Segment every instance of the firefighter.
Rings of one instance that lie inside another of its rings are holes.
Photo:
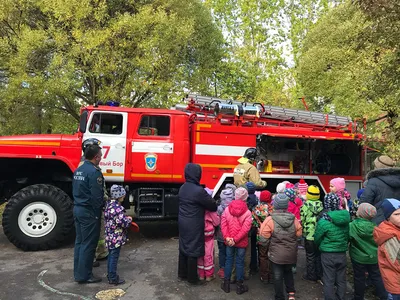
[[[99,267],[100,265],[99,261],[97,260],[101,260],[107,258],[108,254],[108,250],[105,244],[105,234],[104,219],[104,215],[102,212],[101,217],[101,224],[100,237],[97,246],[94,260],[93,265],[93,267]],[[87,146],[92,145],[96,145],[100,146],[101,142],[101,141],[95,138],[89,138],[82,143],[82,150],[85,154],[85,150]],[[104,188],[103,186],[104,194],[104,201],[106,202],[108,199],[108,195],[106,190],[105,181],[104,182]],[[79,167],[83,164],[85,160],[84,155],[83,155],[81,159],[81,161],[78,166]]]
[[[239,164],[235,167],[234,172],[234,184],[238,187],[247,183],[247,182],[251,182],[255,184],[257,188],[261,189],[265,187],[267,183],[261,179],[260,175],[257,169],[254,165],[254,162],[257,156],[257,148],[248,148],[245,152],[243,156],[238,160]]]
[[[83,283],[94,283],[99,282],[102,280],[93,276],[92,269],[95,252],[100,233],[100,222],[104,200],[104,192],[103,187],[104,183],[104,179],[99,167],[102,155],[101,146],[93,144],[87,146],[85,150],[85,162],[74,172],[73,181],[73,189],[74,207],[73,211],[76,231],[76,237],[74,251],[74,277],[76,282]]]

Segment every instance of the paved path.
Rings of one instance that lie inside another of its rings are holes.
[[[120,287],[127,293],[120,299],[136,299],[144,300],[148,299],[173,300],[183,299],[194,300],[207,299],[211,300],[224,299],[246,299],[259,300],[273,299],[273,285],[266,286],[261,284],[257,276],[253,276],[248,282],[250,292],[240,296],[236,295],[235,289],[229,294],[225,294],[220,288],[219,278],[201,287],[190,287],[185,283],[176,281],[178,252],[177,229],[175,223],[155,223],[142,226],[142,233],[130,237],[130,242],[122,249],[119,266],[119,274],[128,282]],[[88,285],[79,285],[73,281],[73,244],[68,245],[61,249],[38,252],[24,252],[11,245],[4,235],[0,226],[0,300],[17,299],[43,300],[72,299],[94,299],[97,292],[115,287],[106,284],[106,262],[102,261],[100,267],[94,269],[95,275],[103,278],[103,283]],[[304,268],[304,250],[300,248],[296,279],[297,299],[322,299],[322,289],[320,285],[306,282],[301,279]]]

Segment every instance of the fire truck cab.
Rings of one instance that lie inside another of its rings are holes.
[[[177,195],[179,186],[184,182],[184,167],[190,160],[189,116],[183,112],[174,110],[152,109],[137,109],[103,106],[91,106],[83,109],[81,114],[80,131],[83,141],[89,138],[96,138],[100,140],[103,151],[103,156],[100,166],[107,183],[124,183],[130,192],[130,202],[135,206],[136,216],[140,219],[153,219],[177,217]]]
[[[100,166],[108,187],[114,183],[123,184],[129,193],[125,205],[133,205],[137,219],[150,220],[178,217],[178,189],[185,180],[184,169],[188,161],[201,165],[203,171],[201,184],[213,189],[215,199],[227,183],[233,183],[233,170],[248,147],[257,147],[259,154],[257,165],[261,175],[267,182],[267,189],[274,193],[277,184],[285,179],[295,183],[303,177],[308,184],[319,185],[323,194],[329,190],[329,181],[335,177],[345,177],[348,191],[354,195],[361,186],[363,180],[365,149],[360,143],[364,138],[362,126],[346,117],[265,105],[258,103],[247,103],[195,95],[188,95],[182,102],[169,109],[125,108],[114,102],[99,104],[82,108],[79,129],[74,135],[33,135],[0,137],[0,200],[8,201],[3,216],[3,230],[10,241],[23,250],[37,250],[57,247],[73,232],[72,199],[72,175],[82,157],[81,143],[88,138],[98,138],[101,142],[103,156]]]

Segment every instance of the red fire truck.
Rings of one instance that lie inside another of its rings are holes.
[[[115,183],[123,184],[129,192],[128,203],[134,206],[137,219],[151,220],[177,217],[179,187],[184,181],[184,167],[189,162],[200,164],[203,170],[202,184],[213,189],[215,198],[227,182],[233,182],[233,169],[247,148],[256,147],[259,151],[258,169],[268,184],[267,189],[274,193],[277,184],[285,179],[295,183],[302,177],[309,184],[319,185],[324,194],[329,189],[329,180],[338,176],[345,177],[350,193],[355,193],[360,188],[363,178],[364,147],[360,143],[364,137],[358,124],[349,118],[307,111],[288,109],[256,103],[244,103],[189,94],[183,102],[170,109],[124,108],[112,102],[82,108],[78,133],[71,135],[35,135],[0,137],[0,198],[7,202],[3,217],[4,233],[13,244],[25,250],[37,250],[57,247],[73,230],[71,189],[72,175],[82,156],[81,144],[87,138],[97,138],[102,142],[103,158],[100,165],[108,185]]]

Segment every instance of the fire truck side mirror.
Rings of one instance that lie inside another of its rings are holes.
[[[79,131],[82,133],[85,133],[86,132],[87,124],[88,113],[87,111],[83,111],[80,117]]]

